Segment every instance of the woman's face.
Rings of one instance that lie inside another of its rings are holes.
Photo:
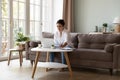
[[[64,26],[61,24],[57,23],[57,28],[61,33],[64,29]]]

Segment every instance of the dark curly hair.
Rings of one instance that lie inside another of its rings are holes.
[[[65,24],[65,23],[63,19],[59,19],[57,22],[57,24],[61,24],[63,27]]]

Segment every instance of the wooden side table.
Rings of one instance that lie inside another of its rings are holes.
[[[8,66],[9,66],[11,58],[11,56],[12,52],[16,52],[14,51],[19,52],[19,54],[20,66],[22,66],[23,58],[23,54],[21,53],[25,50],[19,49],[9,49],[10,53],[9,52],[8,62]]]

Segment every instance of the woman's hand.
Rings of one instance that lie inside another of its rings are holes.
[[[60,48],[62,48],[66,46],[67,44],[67,42],[65,42],[65,43],[60,45]]]
[[[65,46],[61,44],[60,47],[61,48],[65,47]]]

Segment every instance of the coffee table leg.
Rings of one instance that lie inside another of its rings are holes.
[[[40,52],[38,52],[36,53],[35,64],[33,68],[32,77],[33,79],[34,77],[34,76],[36,69],[39,58],[40,54]]]
[[[46,62],[50,61],[49,60],[49,52],[47,52]]]
[[[46,61],[47,63],[49,60],[49,52],[47,52]],[[48,68],[46,68],[46,73],[48,70]]]
[[[70,62],[68,57],[68,53],[66,52],[64,52],[64,54],[68,67],[70,74],[71,78],[73,76],[71,67]]]
[[[11,55],[12,51],[10,51],[8,61],[8,66],[10,63]]]

